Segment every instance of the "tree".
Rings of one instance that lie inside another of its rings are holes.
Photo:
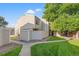
[[[45,4],[45,6],[43,18],[45,18],[49,23],[49,35],[53,35],[53,33],[50,28],[50,23],[54,21],[58,16],[58,12],[55,10],[58,10],[61,4],[51,4],[47,3],[49,4]]]
[[[60,13],[58,14],[63,14],[63,13],[71,15],[78,13],[79,13],[79,4],[74,3],[76,4],[70,3],[72,4],[62,4],[58,11]]]
[[[65,3],[59,4],[61,3],[47,3],[49,4],[45,4],[44,10],[43,15],[44,13],[43,18],[45,18],[47,21],[52,22],[60,16],[60,15],[65,14],[73,15],[74,14],[79,13],[79,4],[74,3],[73,5],[73,3],[69,4]]]
[[[50,27],[51,25],[51,29],[52,31],[61,32],[66,32],[64,33],[77,31],[79,30],[79,16],[78,15],[74,15],[68,16],[69,15],[64,15],[62,16],[61,16],[52,23],[51,23]]]
[[[47,3],[49,4],[45,4],[45,8],[43,14],[44,12],[43,19],[44,17],[47,21],[51,22],[55,20],[58,16],[59,15],[58,12],[59,9],[62,4],[55,3],[51,4],[53,3]]]
[[[3,27],[9,24],[5,21],[4,17],[0,16],[0,26],[4,26]]]
[[[69,4],[66,3],[65,5],[65,3],[61,4],[57,3],[59,4],[55,3],[57,4],[53,3],[55,4],[45,4],[45,6],[43,18],[47,19],[48,22],[51,22],[50,25],[51,23],[50,28],[53,32],[53,30],[56,31],[65,31],[63,32],[68,31],[75,31],[79,30],[78,26],[79,27],[78,21],[79,22],[78,18],[79,20],[79,15],[78,17],[79,13],[79,4],[75,4],[77,3],[73,4],[74,3]]]

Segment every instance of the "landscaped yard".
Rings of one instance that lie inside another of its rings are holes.
[[[60,40],[64,40],[66,39],[54,36],[50,36],[46,39],[49,41]]]
[[[67,41],[60,42],[48,43],[44,43],[33,45],[31,48],[31,55],[34,56],[79,56],[79,40],[71,40]]]
[[[4,54],[0,53],[0,56],[18,56],[22,48],[22,45],[19,45],[14,48],[10,49],[10,51],[8,52],[2,53]]]

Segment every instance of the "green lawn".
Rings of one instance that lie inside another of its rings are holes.
[[[49,43],[45,43],[33,45],[31,48],[31,55],[34,56],[79,56],[79,40],[71,40],[67,41],[59,42]]]
[[[22,45],[20,45],[18,46],[14,48],[13,48],[8,52],[6,53],[5,51],[5,54],[0,54],[0,56],[18,56],[22,48]]]
[[[46,39],[48,39],[48,41],[60,40],[64,40],[66,39],[54,36],[50,36]]]

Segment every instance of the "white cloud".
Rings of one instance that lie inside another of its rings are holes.
[[[25,14],[35,14],[41,11],[41,9],[39,8],[34,10],[30,9],[25,12]]]
[[[31,14],[35,14],[35,11],[30,9],[31,10],[27,10],[26,13]]]
[[[42,10],[41,9],[39,8],[34,11],[38,12]]]

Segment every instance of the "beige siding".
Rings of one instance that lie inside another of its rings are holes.
[[[20,40],[26,41],[30,41],[32,38],[32,30],[30,29],[28,30],[21,30],[20,36]]]
[[[35,25],[33,24],[35,24],[34,18],[35,19],[33,15],[25,15],[21,17],[20,18],[15,27],[15,34],[20,33],[20,28],[28,23],[31,24]],[[30,27],[29,25],[28,27]]]
[[[41,27],[43,31],[49,32],[49,24],[45,19],[41,19],[42,23]]]
[[[48,25],[48,22],[45,19],[41,19],[35,16],[32,15],[26,15],[21,17],[17,23],[15,28],[15,33],[17,35],[19,34],[18,38],[20,36],[20,38],[19,38],[20,40],[26,40],[26,41],[35,40],[36,39],[36,40],[39,40],[40,39],[40,40],[46,37],[49,35],[49,25]],[[37,29],[37,31],[33,29]],[[37,22],[36,22],[37,21]],[[35,39],[34,38],[35,38]],[[41,39],[40,38],[41,38]]]
[[[1,27],[0,28],[0,46],[4,45],[9,43],[9,29]]]
[[[47,37],[48,37],[48,33],[47,33],[43,31],[33,31],[32,34],[32,39],[30,40],[41,40]]]

